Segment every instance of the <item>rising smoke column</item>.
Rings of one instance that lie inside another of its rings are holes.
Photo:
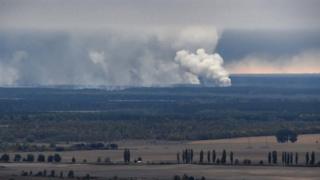
[[[222,57],[218,54],[217,53],[213,54],[207,54],[204,49],[198,49],[195,54],[185,50],[181,50],[176,53],[175,61],[188,73],[193,75],[194,76],[190,76],[194,79],[190,82],[204,83],[202,84],[211,84],[222,87],[230,86],[231,84],[231,80],[229,77],[229,73],[224,69],[223,65],[223,61]],[[198,78],[198,82],[194,80],[195,77]]]

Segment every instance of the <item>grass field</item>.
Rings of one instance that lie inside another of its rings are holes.
[[[221,166],[199,165],[135,165],[131,166],[123,165],[112,166],[106,165],[67,165],[39,164],[35,163],[33,164],[24,164],[20,165],[14,164],[8,164],[4,166],[6,170],[2,169],[1,171],[2,177],[10,177],[11,174],[14,174],[23,170],[31,170],[36,171],[45,169],[49,170],[54,169],[58,172],[62,171],[66,172],[70,169],[74,170],[77,175],[83,176],[88,173],[95,176],[102,177],[112,177],[116,175],[119,177],[134,177],[140,179],[172,179],[173,176],[177,174],[181,175],[185,173],[198,177],[205,176],[206,178],[211,180],[216,179],[248,179],[257,180],[255,179],[272,180],[276,179],[283,180],[295,179],[306,180],[318,180],[320,173],[318,168],[288,167],[268,167],[234,166]]]
[[[234,152],[234,158],[241,161],[244,159],[251,159],[253,163],[257,163],[261,160],[267,163],[267,152],[274,150],[280,151],[298,152],[300,165],[304,164],[304,158],[305,152],[316,151],[316,162],[320,161],[320,134],[315,135],[301,135],[296,143],[278,144],[274,137],[268,136],[260,137],[240,138],[213,140],[177,142],[159,141],[138,141],[134,140],[130,141],[122,141],[118,142],[120,150],[102,150],[80,151],[68,151],[60,153],[64,163],[55,164],[51,163],[1,163],[0,173],[3,178],[6,178],[13,174],[20,174],[23,170],[36,172],[45,169],[49,170],[54,169],[58,172],[72,169],[79,175],[83,176],[88,173],[93,176],[102,177],[111,177],[115,176],[124,177],[133,177],[150,179],[154,178],[163,179],[170,179],[176,174],[181,175],[185,173],[197,177],[204,176],[208,179],[281,179],[285,180],[290,179],[318,179],[320,176],[320,167],[293,167],[271,166],[261,166],[201,165],[180,164],[168,165],[147,165],[146,162],[176,162],[176,153],[186,148],[190,148],[194,149],[195,155],[194,159],[197,163],[199,159],[199,153],[201,149],[205,151],[215,149],[220,157],[222,149]],[[131,149],[132,159],[142,156],[143,164],[125,165],[121,164],[113,165],[107,165],[95,164],[99,156],[103,161],[107,156],[112,162],[123,162],[123,148],[127,148]],[[77,164],[70,164],[72,156],[77,159]],[[52,154],[56,152],[44,152],[44,154]],[[87,160],[87,164],[82,163],[84,158]],[[281,160],[280,153],[278,153],[279,158]],[[206,152],[204,160],[206,161]]]

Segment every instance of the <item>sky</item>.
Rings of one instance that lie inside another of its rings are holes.
[[[31,0],[27,1],[19,0],[0,0],[0,86],[29,85],[54,85],[71,84],[75,85],[138,86],[160,86],[174,84],[211,84],[219,86],[231,86],[230,74],[271,73],[320,73],[320,1],[314,0],[214,0],[102,0]]]

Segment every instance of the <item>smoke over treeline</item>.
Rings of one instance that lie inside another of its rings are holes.
[[[208,85],[225,86],[230,85],[229,73],[319,73],[319,52],[320,44],[319,1],[284,0],[280,2],[267,0],[256,1],[248,0],[237,1],[231,0],[204,0],[200,2],[193,0],[163,0],[159,1],[141,0],[111,0],[107,1],[101,0],[58,0],[52,1],[34,0],[24,1],[0,0],[0,85],[30,85],[34,84],[51,85],[63,84],[86,85],[112,85],[145,86],[196,83]],[[204,49],[203,53],[198,53],[197,49]],[[203,54],[211,58],[202,58]],[[191,68],[189,60],[193,62]],[[216,47],[219,36],[219,43]]]
[[[96,86],[100,85],[107,86],[164,86],[174,84],[201,84],[216,86],[227,86],[231,84],[228,74],[223,68],[223,59],[217,54],[209,55],[214,52],[218,37],[218,33],[213,27],[201,27],[193,26],[176,29],[136,30],[132,29],[129,31],[111,29],[103,32],[87,32],[83,33],[79,32],[75,33],[67,32],[0,32],[1,45],[0,64],[0,85],[10,86],[15,85],[73,85]],[[193,53],[201,47],[205,50],[198,50],[196,55],[191,53],[188,57],[188,52]]]

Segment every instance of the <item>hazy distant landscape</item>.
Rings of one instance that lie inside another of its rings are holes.
[[[319,180],[320,174],[320,0],[314,0],[200,0],[27,0],[0,0],[0,180],[171,180]]]
[[[109,141],[127,139],[191,140],[212,139],[245,136],[273,135],[280,129],[287,128],[292,129],[299,133],[314,133],[319,132],[320,126],[319,122],[320,112],[320,75],[240,75],[232,77],[233,87],[218,87],[184,86],[180,85],[173,87],[130,87],[115,90],[84,88],[59,88],[55,87],[5,88],[0,88],[0,109],[1,137],[2,141],[9,142],[86,141]]]
[[[232,75],[233,87],[210,87],[183,85],[177,85],[169,87],[111,87],[88,88],[72,86],[65,87],[8,87],[0,89],[0,110],[2,163],[0,177],[25,180],[29,178],[46,179],[43,173],[47,171],[49,178],[53,170],[57,177],[62,176],[73,178],[68,174],[72,171],[76,177],[106,179],[155,179],[171,179],[176,175],[190,175],[194,177],[210,179],[254,179],[258,177],[262,179],[317,179],[319,172],[313,168],[319,168],[319,147],[320,137],[318,133],[320,129],[319,119],[320,115],[320,76],[316,74],[276,75]],[[290,129],[299,135],[296,143],[277,143],[275,136],[280,129]],[[185,149],[192,149],[194,158],[193,163],[186,163],[180,160]],[[224,149],[227,153],[227,162],[223,163],[206,159],[215,151],[217,158],[222,158]],[[287,165],[283,161],[283,153],[289,151],[294,159],[300,157]],[[276,150],[279,161],[275,164],[268,160],[268,154]],[[306,163],[306,153],[315,153],[315,160],[313,164]],[[131,163],[123,163],[125,149],[130,149]],[[49,160],[52,155],[59,155],[61,161]],[[9,163],[3,158],[6,153],[9,157]],[[204,160],[200,160],[202,150]],[[17,162],[17,154],[22,157]],[[232,161],[229,159],[232,151]],[[43,161],[38,158],[43,155]],[[141,158],[141,162],[136,160]]]

